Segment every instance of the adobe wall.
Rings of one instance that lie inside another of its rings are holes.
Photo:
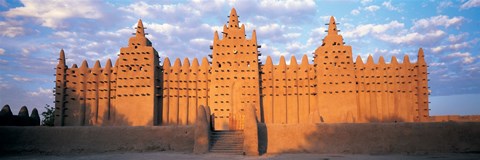
[[[290,125],[270,124],[266,125],[262,124],[259,127],[260,151],[267,154],[284,153],[296,153],[300,152],[313,153],[336,153],[359,154],[395,154],[400,153],[404,154],[439,153],[480,152],[480,123],[476,122],[469,122],[467,123],[372,123],[350,124],[319,124],[315,125],[311,124]]]
[[[84,126],[80,127],[0,127],[0,153],[17,153],[22,152],[45,153],[82,153],[101,152],[124,151],[165,151],[192,152],[194,144],[194,126],[167,126],[145,127],[87,127]]]
[[[429,118],[430,122],[480,122],[480,115],[443,115],[439,116],[430,116]]]

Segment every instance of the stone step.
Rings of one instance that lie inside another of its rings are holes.
[[[243,147],[244,139],[243,132],[241,131],[216,131],[211,133],[209,146],[210,144],[210,151],[211,153],[232,154],[243,154]]]
[[[213,134],[223,134],[236,135],[240,135],[244,133],[242,132],[210,132]]]
[[[241,153],[244,151],[241,149],[227,149],[229,150],[225,149],[221,150],[223,149],[211,149],[210,152],[220,152],[224,153],[233,152]]]
[[[215,151],[219,152],[223,151],[228,152],[240,151],[240,152],[244,150],[241,148],[213,148],[209,150],[211,151]]]
[[[243,144],[243,141],[211,141],[210,143],[211,145],[222,144],[229,144],[234,145],[239,144]]]
[[[243,140],[244,136],[242,135],[243,136],[233,135],[213,135],[209,137],[214,138],[219,138],[223,137],[230,138],[242,138]]]
[[[214,147],[209,150],[224,150],[228,151],[233,150],[237,150],[242,151],[243,149],[243,147],[227,147],[229,148],[225,147]]]
[[[243,141],[243,137],[241,138],[237,138],[223,137],[210,137],[211,140],[232,140],[239,141]]]
[[[243,148],[243,145],[213,145],[215,146],[211,146],[211,148]]]
[[[223,137],[219,138],[211,138],[210,140],[213,142],[221,141],[230,142],[242,142],[245,140],[242,138],[228,138]]]
[[[243,135],[237,135],[223,134],[217,134],[215,135],[211,135],[211,137],[243,137]]]
[[[222,151],[218,151],[212,150],[214,151],[210,151],[210,153],[220,154],[224,154],[239,155],[243,155],[243,151],[227,151],[229,152]]]
[[[234,145],[239,144],[243,144],[243,141],[212,141],[209,143],[213,145],[220,144],[229,144]]]

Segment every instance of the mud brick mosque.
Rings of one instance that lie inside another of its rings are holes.
[[[103,68],[98,60],[91,68],[84,60],[79,68],[75,63],[69,68],[65,62],[65,54],[62,49],[56,70],[55,93],[55,126],[115,126],[192,125],[196,119],[198,106],[205,105],[213,130],[243,130],[246,106],[254,106],[257,119],[260,123],[271,124],[338,123],[402,122],[430,122],[429,107],[428,73],[423,50],[419,48],[417,62],[411,62],[406,54],[400,64],[395,56],[391,57],[390,63],[386,63],[384,57],[380,57],[377,64],[370,55],[364,63],[361,57],[352,57],[352,47],[345,44],[333,17],[329,20],[327,33],[322,44],[314,52],[313,65],[304,54],[299,65],[293,55],[288,66],[285,57],[280,58],[279,64],[273,64],[269,55],[264,63],[259,60],[260,53],[255,30],[251,33],[251,39],[247,39],[244,24],[240,25],[236,11],[232,8],[228,23],[224,25],[222,32],[215,32],[213,37],[212,52],[207,58],[189,60],[188,58],[171,60],[167,57],[159,57],[150,40],[146,38],[142,21],[138,21],[135,35],[129,39],[128,46],[120,49],[120,53],[114,65],[109,59]],[[162,64],[158,59],[163,58]]]

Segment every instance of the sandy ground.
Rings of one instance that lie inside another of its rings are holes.
[[[188,153],[161,152],[139,153],[130,152],[128,153],[108,153],[86,154],[77,154],[55,155],[38,155],[34,154],[26,155],[16,155],[0,156],[0,159],[19,160],[86,160],[93,160],[91,159],[100,160],[150,160],[154,159],[171,160],[196,159],[197,160],[226,159],[263,159],[286,160],[343,160],[347,159],[366,160],[382,160],[386,159],[391,160],[403,160],[407,159],[416,160],[468,160],[480,160],[480,154],[438,154],[416,155],[359,155],[337,154],[308,154],[304,153],[300,154],[265,155],[254,157],[238,155],[209,154],[197,155]]]

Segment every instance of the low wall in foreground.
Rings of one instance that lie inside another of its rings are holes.
[[[395,154],[452,153],[460,153],[467,152],[480,153],[480,122],[466,122],[460,123],[448,122],[440,123],[374,123],[352,124],[322,124],[300,125],[258,124],[259,153],[273,154],[280,153],[297,153],[301,152],[312,153],[374,154]],[[194,142],[194,126],[163,126],[141,127],[39,127],[0,127],[0,153],[10,153],[14,154],[23,153],[82,153],[128,151],[172,151],[189,153],[193,152]]]
[[[471,152],[480,153],[480,123],[476,122],[455,123],[452,122],[448,123],[375,123],[353,124],[334,124],[302,125],[271,125],[259,124],[259,130],[260,152],[271,154],[280,153],[296,153],[300,152],[313,153],[336,153],[359,154],[402,154],[409,153],[413,154],[432,153],[456,153]]]
[[[192,152],[194,144],[194,126],[164,126],[142,127],[40,127],[0,127],[0,153],[18,153],[22,152],[43,153],[77,153],[100,152],[123,151],[167,151]]]

